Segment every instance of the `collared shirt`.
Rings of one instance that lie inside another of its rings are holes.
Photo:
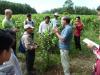
[[[48,24],[44,23],[46,22],[45,21],[41,22],[41,23],[39,27],[39,33],[43,33],[50,30],[50,23]]]
[[[81,32],[83,28],[83,25],[80,21],[78,24],[77,22],[74,32],[74,36],[81,36]]]
[[[53,28],[57,27],[59,25],[59,21],[58,20],[54,18],[54,19],[51,20],[51,24],[53,25]]]
[[[33,48],[33,44],[34,46],[33,40],[31,34],[30,34],[26,32],[25,31],[21,39],[23,46],[25,46],[26,50],[32,50]]]
[[[62,49],[69,50],[70,46],[70,42],[72,38],[72,29],[71,25],[66,25],[64,29],[62,30],[61,35],[62,36],[64,40],[62,41],[63,40],[59,40],[59,48]]]
[[[2,22],[2,28],[5,29],[10,29],[15,28],[14,22],[10,19],[11,20],[9,20],[5,17],[3,21]]]
[[[28,24],[34,27],[34,21],[33,20],[29,20],[27,18],[24,22],[24,25],[27,25]]]

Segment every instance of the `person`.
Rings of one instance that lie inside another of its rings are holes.
[[[40,34],[47,32],[45,31],[50,31],[50,18],[51,17],[47,16],[45,17],[45,21],[42,21],[40,24],[39,29],[39,33],[42,33]]]
[[[34,27],[35,27],[34,21],[32,20],[32,16],[29,12],[27,15],[27,19],[24,21],[24,25],[30,25]],[[34,33],[32,33],[32,37],[34,40]]]
[[[94,51],[92,52],[96,55],[97,59],[93,69],[93,75],[100,75],[100,48],[98,48],[92,44],[91,43],[87,45],[88,47],[89,48]]]
[[[31,35],[33,31],[34,27],[33,27],[30,25],[25,25],[24,27],[25,31],[21,39],[22,43],[25,48],[26,52],[26,64],[28,75],[34,75],[35,71],[34,73],[34,67],[33,69],[35,58],[35,51],[36,45],[35,45],[33,40],[31,36]]]
[[[66,16],[62,17],[62,23],[63,29],[61,33],[58,31],[58,28],[54,28],[54,32],[59,39],[59,45],[61,58],[61,62],[63,67],[64,73],[64,75],[70,75],[69,67],[70,69],[69,60],[69,56],[68,55],[70,47],[70,43],[72,36],[72,28],[70,24],[70,17]]]
[[[0,28],[4,29],[8,29],[12,31],[12,35],[14,39],[14,45],[12,47],[14,51],[14,52],[16,56],[16,33],[18,30],[16,27],[16,26],[14,22],[11,18],[12,18],[12,10],[10,9],[6,9],[5,12],[5,17],[2,22],[2,27]]]
[[[22,74],[20,74],[20,71],[17,71],[17,70],[21,70],[19,68],[17,68],[17,66],[15,67],[16,64],[13,63],[14,62],[14,60],[17,60],[15,58],[13,58],[13,55],[15,55],[12,52],[11,48],[12,48],[12,45],[13,45],[13,37],[11,36],[12,35],[4,30],[2,30],[0,29],[0,75],[22,75]],[[16,67],[17,69],[15,69]],[[12,59],[13,58],[13,59]],[[16,62],[17,63],[17,62]]]
[[[81,50],[81,46],[80,42],[81,32],[83,29],[83,24],[79,15],[78,17],[76,17],[75,25],[74,34],[74,38],[76,49],[77,49]]]
[[[27,15],[27,19],[24,21],[24,25],[28,25],[28,24],[34,27],[34,21],[32,20],[32,16],[29,12]]]
[[[58,27],[59,23],[58,19],[59,15],[60,14],[56,13],[55,12],[54,17],[51,21],[52,26],[53,28]]]

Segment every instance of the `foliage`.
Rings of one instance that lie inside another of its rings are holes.
[[[59,12],[60,14],[69,13],[67,14],[72,14],[85,15],[95,15],[96,14],[96,10],[94,9],[90,9],[87,7],[82,6],[84,7],[76,6],[74,6],[74,2],[73,4],[72,0],[66,0],[63,6],[64,7],[53,9],[49,11],[43,12],[46,13],[52,13]],[[99,8],[99,7],[98,6],[98,8]]]
[[[4,14],[4,10],[10,8],[8,9],[12,9],[13,13],[16,14],[22,14],[33,13],[37,13],[35,9],[30,7],[29,5],[25,4],[14,3],[6,1],[0,0],[0,14]]]
[[[35,14],[33,15],[32,16],[32,17],[35,23],[35,32],[34,30],[35,37],[34,35],[34,40],[39,46],[39,47],[36,51],[36,58],[35,65],[39,73],[43,72],[47,70],[51,67],[57,64],[60,64],[60,56],[58,46],[58,38],[52,33],[46,32],[43,36],[39,34],[38,35],[38,30],[40,22],[43,21],[44,17],[44,16],[48,15],[52,17],[54,16],[51,14]],[[96,42],[96,43],[100,43],[98,40],[99,30],[99,25],[100,25],[96,18],[98,17],[95,15],[79,15],[80,16],[81,16],[82,21],[84,24],[84,30],[82,31],[82,35],[81,40],[85,38],[88,38]],[[13,21],[14,19],[18,28],[19,26],[19,32],[17,34],[17,47],[18,47],[20,39],[24,31],[23,27],[23,23],[26,18],[25,19],[25,15],[14,15],[13,17]],[[71,44],[70,57],[74,57],[73,58],[77,57],[79,53],[78,54],[78,50],[76,50],[74,45],[74,41],[72,40]],[[81,42],[82,46],[82,56],[86,56],[87,58],[91,56],[91,53],[90,52],[86,47],[83,42]],[[74,24],[75,17],[78,15],[70,15],[69,16],[71,17],[72,21],[71,20],[72,24]],[[25,56],[18,55],[20,56],[17,56],[21,58],[19,59],[24,62],[25,62]],[[0,15],[0,26],[4,17],[3,15]],[[67,15],[66,14],[62,14],[61,16],[60,14],[59,21],[63,15]],[[49,52],[53,50],[57,52],[54,54],[51,52]],[[20,53],[17,50],[18,54]]]
[[[100,6],[98,6],[97,10],[100,11]]]

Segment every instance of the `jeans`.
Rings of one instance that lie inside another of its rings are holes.
[[[69,51],[67,50],[65,50],[61,49],[60,51],[61,59],[61,63],[64,71],[64,75],[70,75],[70,71],[69,70],[70,66],[69,61],[69,54],[68,56]]]

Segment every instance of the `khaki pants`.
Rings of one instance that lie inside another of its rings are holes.
[[[67,50],[60,49],[62,50],[60,50],[61,60],[62,66],[64,71],[64,75],[70,75],[70,71],[69,70],[70,66],[69,61],[69,56],[68,55],[69,51]]]

